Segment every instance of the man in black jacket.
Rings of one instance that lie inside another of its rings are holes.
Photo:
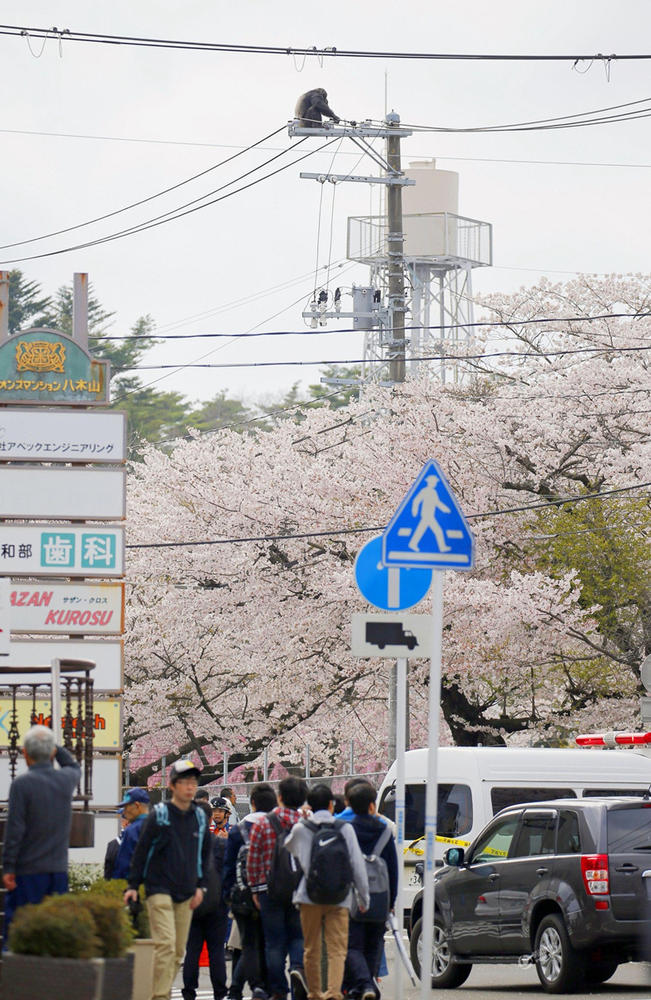
[[[157,806],[146,819],[132,859],[127,889],[124,895],[124,903],[137,899],[138,886],[144,881],[147,906],[154,945],[154,976],[151,1000],[167,1000],[178,968],[183,960],[193,910],[200,905],[207,890],[207,874],[212,863],[210,837],[205,814],[192,802],[198,787],[200,771],[191,760],[176,761],[170,770],[169,785],[172,801]]]
[[[224,838],[211,834],[209,838],[214,859],[208,871],[207,892],[203,901],[193,912],[183,966],[183,981],[182,996],[183,1000],[195,1000],[199,981],[199,965],[201,953],[205,941],[208,953],[210,977],[214,1000],[221,1000],[227,993],[226,979],[225,946],[228,923],[228,908],[222,897],[223,871],[226,842]],[[206,813],[208,824],[212,815],[211,807],[208,801],[197,801],[195,797],[195,804]]]

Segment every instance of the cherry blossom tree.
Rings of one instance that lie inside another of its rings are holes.
[[[493,325],[466,347],[467,360],[449,364],[452,380],[443,385],[427,372],[391,389],[371,385],[344,409],[304,411],[300,424],[286,420],[268,432],[226,430],[182,441],[168,455],[149,447],[130,474],[127,735],[143,781],[160,754],[191,753],[208,765],[223,748],[234,763],[254,765],[267,745],[274,760],[297,764],[306,742],[317,765],[339,770],[350,737],[356,740],[358,760],[370,768],[386,764],[388,660],[353,658],[350,652],[350,615],[367,607],[354,585],[353,561],[361,545],[384,527],[425,460],[434,456],[442,465],[477,538],[474,572],[446,574],[442,689],[443,739],[457,743],[554,742],[592,725],[634,729],[637,715],[638,665],[649,644],[649,589],[638,579],[637,617],[624,637],[605,623],[602,603],[608,590],[586,584],[592,534],[570,534],[576,555],[564,558],[554,501],[602,492],[601,509],[607,512],[612,490],[636,488],[636,530],[649,531],[648,502],[641,486],[649,479],[649,281],[639,277],[582,278],[559,286],[546,282],[509,296],[489,296],[483,307]],[[410,661],[412,744],[422,744],[426,732],[428,662]],[[635,318],[583,319],[613,313],[635,314]],[[618,614],[628,605],[620,593]],[[413,611],[427,612],[427,599]]]

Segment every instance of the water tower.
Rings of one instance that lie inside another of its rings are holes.
[[[434,355],[455,354],[457,346],[467,340],[468,334],[463,324],[473,323],[472,269],[492,265],[492,227],[489,223],[458,215],[458,173],[436,169],[435,159],[412,162],[404,174],[416,185],[403,187],[404,266],[409,288],[407,326],[409,370],[415,374],[423,363],[418,358]],[[347,257],[370,266],[370,290],[381,290],[385,299],[389,258],[387,241],[388,227],[386,214],[348,218]],[[365,357],[371,360],[386,357],[390,326],[381,324],[366,331]],[[434,362],[439,368],[442,382],[457,377],[456,362]],[[381,367],[377,363],[368,365],[363,375],[365,379],[379,376]]]

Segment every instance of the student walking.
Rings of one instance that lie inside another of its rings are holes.
[[[268,984],[273,1000],[283,1000],[287,995],[288,985],[285,973],[285,964],[288,955],[294,996],[294,1000],[303,1000],[306,989],[299,990],[303,983],[303,937],[298,912],[292,902],[292,895],[297,882],[297,873],[292,871],[290,854],[282,848],[286,836],[300,818],[299,808],[306,802],[307,786],[303,779],[288,777],[280,782],[278,790],[279,806],[252,826],[247,864],[247,877],[253,896],[254,905],[260,910],[264,937]]]
[[[183,960],[193,910],[201,903],[207,890],[207,871],[212,860],[207,818],[203,810],[192,801],[198,786],[200,770],[191,760],[176,761],[170,770],[169,781],[171,801],[158,804],[146,819],[132,859],[127,889],[124,894],[124,903],[137,899],[139,885],[144,881],[147,906],[154,946],[154,970],[152,1000],[167,1000],[178,968]]]
[[[199,981],[199,964],[204,941],[207,947],[210,977],[214,1000],[221,1000],[227,993],[226,979],[225,944],[228,926],[228,909],[222,895],[224,858],[227,841],[222,837],[211,834],[212,864],[207,871],[207,890],[203,900],[193,912],[189,931],[183,968],[183,983],[182,994],[183,1000],[195,1000]],[[195,799],[195,804],[205,812],[208,822],[212,814],[209,802]]]
[[[239,930],[242,947],[239,961],[234,965],[229,992],[229,1000],[241,1000],[244,986],[247,980],[252,990],[253,1000],[267,1000],[266,965],[264,955],[264,941],[259,910],[255,907],[247,876],[247,861],[252,827],[276,806],[276,795],[272,787],[265,782],[254,786],[251,793],[251,812],[229,831],[226,849],[223,890],[225,899],[229,902]]]
[[[364,860],[351,824],[334,819],[334,797],[328,785],[318,783],[308,791],[307,801],[312,810],[312,819],[299,822],[287,838],[286,847],[298,859],[303,875],[294,897],[299,906],[304,942],[304,969],[309,1000],[342,1000],[342,985],[348,942],[349,912],[356,894],[360,911],[365,911],[369,904],[369,889]],[[322,933],[327,953],[327,989],[324,995],[321,990],[321,965]]]
[[[350,825],[356,836],[361,850],[365,857],[370,878],[370,905],[367,913],[352,913],[348,933],[348,950],[345,967],[344,985],[348,995],[356,1000],[379,1000],[380,994],[377,982],[382,954],[386,919],[395,904],[398,880],[398,863],[394,839],[390,827],[377,814],[376,805],[377,791],[368,782],[356,783],[349,791],[348,800],[354,814]]]

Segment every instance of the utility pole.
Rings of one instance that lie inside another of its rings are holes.
[[[387,183],[387,201],[388,229],[387,233],[389,309],[392,338],[389,348],[390,366],[390,378],[392,382],[403,382],[405,378],[405,310],[404,281],[404,241],[402,203],[402,189],[400,185]],[[401,152],[400,147],[401,137],[395,133],[386,136],[386,158],[389,168],[388,177],[401,177]],[[386,123],[393,131],[400,124],[400,116],[392,111],[385,118]]]

